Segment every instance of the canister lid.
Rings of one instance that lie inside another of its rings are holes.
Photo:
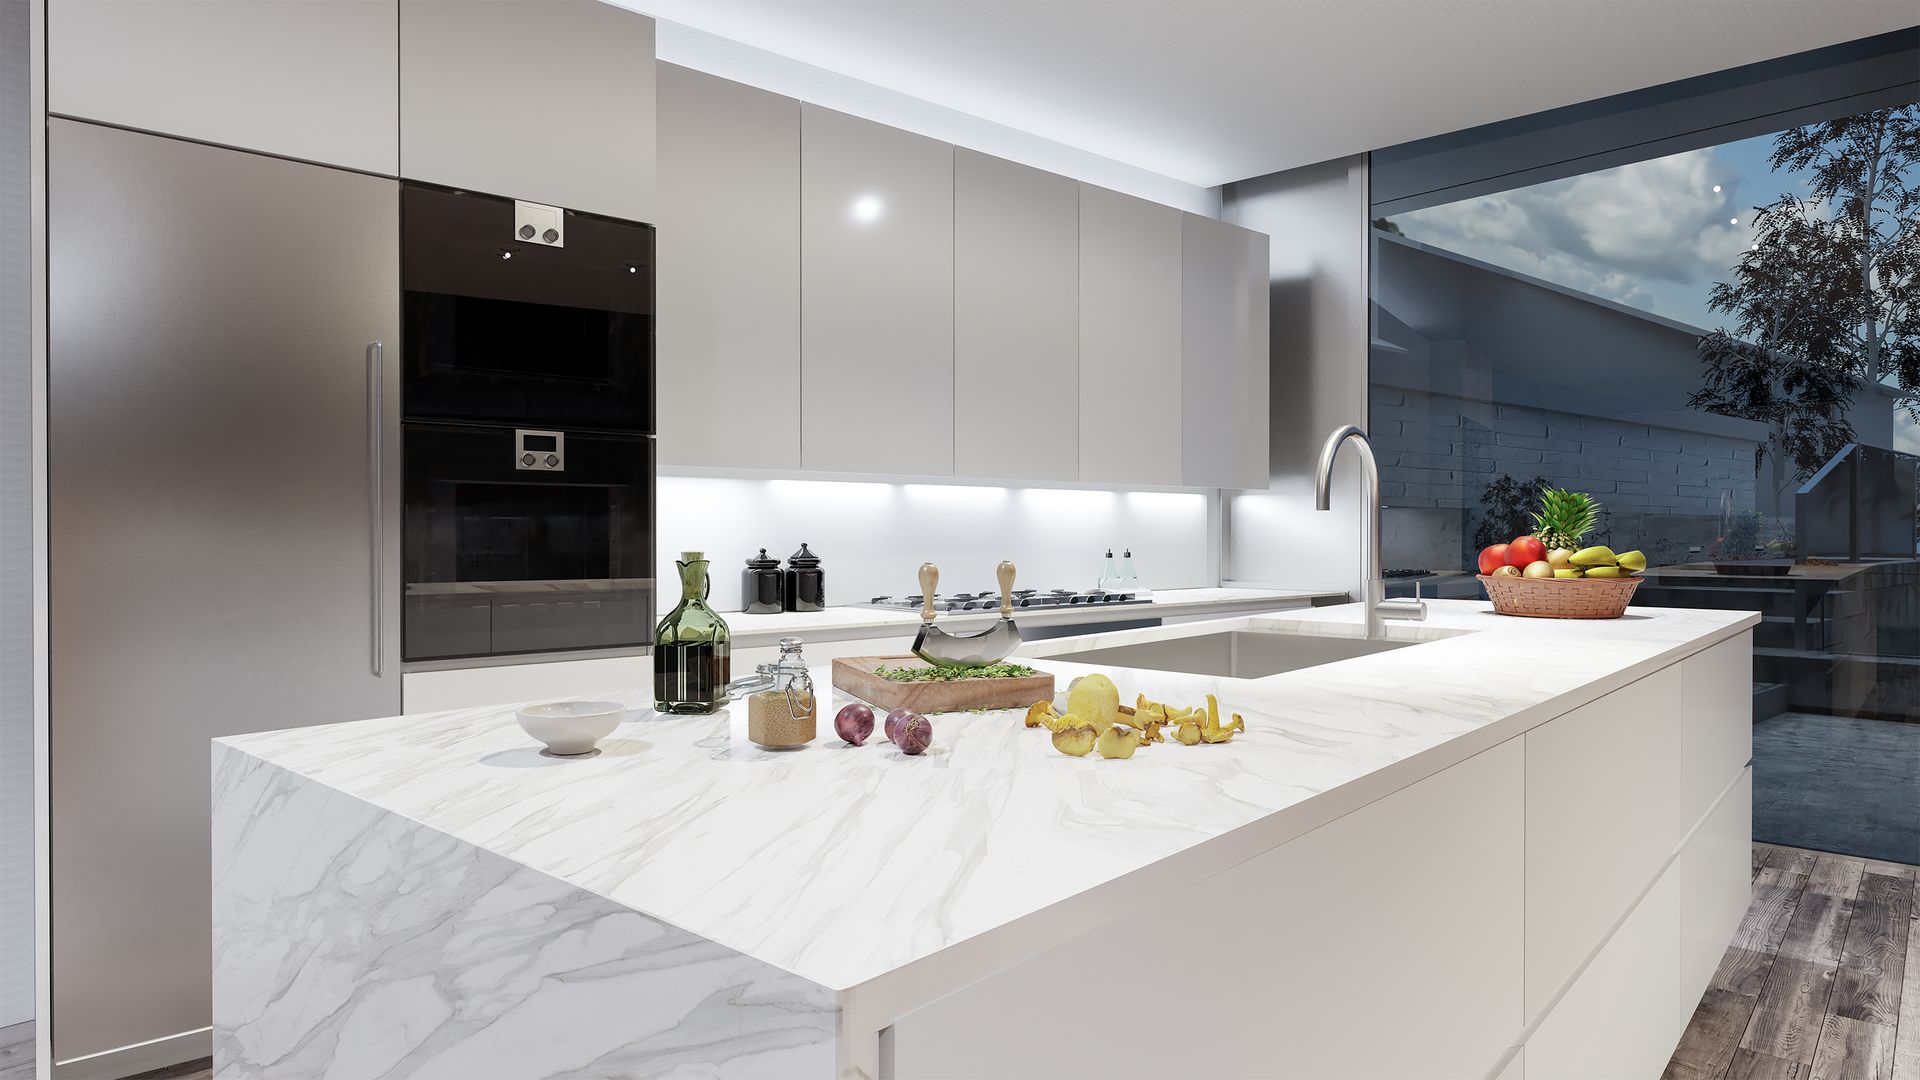
[[[758,556],[747,558],[746,564],[749,568],[758,569],[770,569],[777,568],[780,560],[768,556],[765,548],[760,548]]]
[[[790,567],[806,568],[817,567],[820,563],[820,558],[811,552],[807,544],[803,542],[799,550],[788,557],[787,562]]]

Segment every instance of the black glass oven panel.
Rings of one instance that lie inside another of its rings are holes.
[[[644,645],[651,641],[653,609],[653,444],[648,437],[562,432],[554,439],[565,461],[563,470],[519,468],[515,428],[410,423],[406,428],[403,640],[405,659],[414,660]]]
[[[512,200],[409,184],[403,190],[403,411],[410,418],[570,427],[645,433],[653,431],[654,347],[654,231],[647,225],[567,212],[563,247],[523,242],[514,238]]]

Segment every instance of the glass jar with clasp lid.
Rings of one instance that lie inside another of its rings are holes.
[[[813,740],[817,733],[817,703],[812,680],[801,652],[802,642],[798,637],[785,637],[779,641],[780,655],[775,662],[758,665],[755,674],[729,684],[727,691],[731,699],[747,698],[748,709],[747,736],[752,743],[770,749],[791,749],[800,747]]]

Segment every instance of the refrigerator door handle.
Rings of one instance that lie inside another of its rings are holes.
[[[366,349],[368,428],[370,555],[370,609],[371,673],[377,678],[383,677],[384,657],[383,581],[384,571],[384,494],[383,490],[384,372],[382,341],[373,341]]]

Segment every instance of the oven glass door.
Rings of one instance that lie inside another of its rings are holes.
[[[494,427],[413,423],[406,427],[403,640],[405,660],[421,660],[647,645],[653,628],[653,445],[650,437]]]
[[[410,418],[650,433],[653,429],[654,352],[654,235],[651,226],[569,212],[563,247],[521,242],[512,235],[512,201],[409,184],[403,191],[403,296],[404,412]]]

